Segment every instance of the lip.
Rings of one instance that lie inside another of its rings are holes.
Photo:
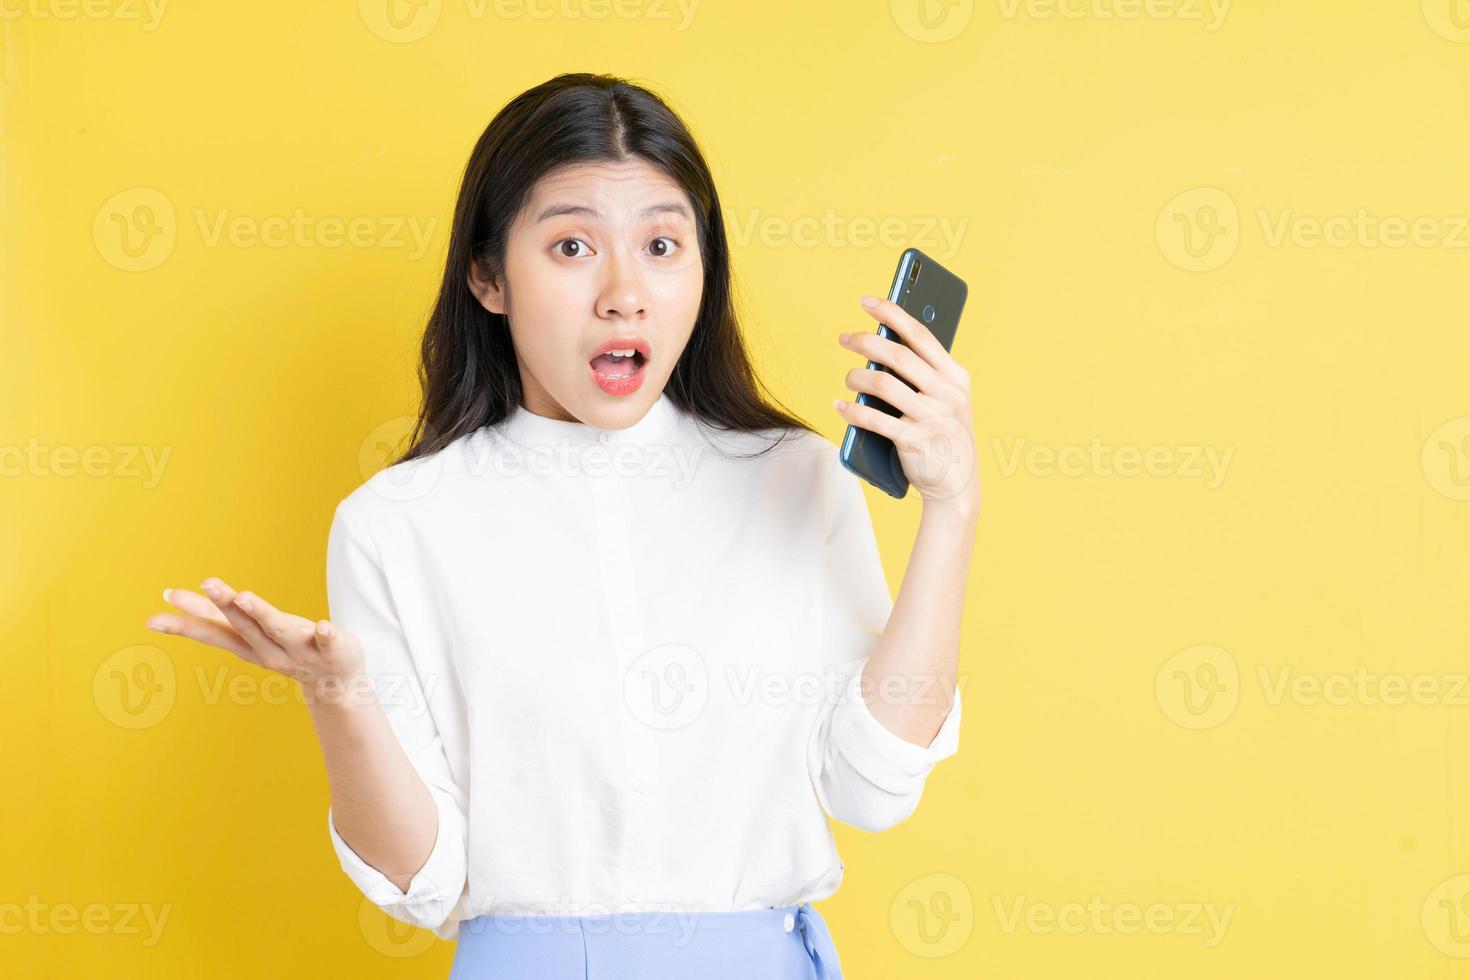
[[[588,359],[588,371],[594,383],[606,393],[612,395],[631,395],[640,388],[647,374],[650,346],[642,337],[631,336],[610,339],[601,345]],[[642,357],[642,362],[635,373],[625,378],[615,378],[600,374],[592,364],[596,358],[612,350],[621,350],[630,348],[634,350]]]
[[[612,350],[619,350],[631,348],[637,351],[643,357],[645,364],[650,358],[650,346],[646,340],[637,336],[613,338],[605,342],[591,353],[588,359],[589,363],[598,357]]]

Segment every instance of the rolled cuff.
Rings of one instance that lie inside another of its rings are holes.
[[[452,799],[436,788],[429,787],[438,811],[438,827],[435,843],[425,864],[414,876],[406,892],[355,853],[336,830],[330,805],[328,812],[328,829],[333,846],[343,870],[364,895],[391,917],[412,925],[433,930],[440,938],[453,939],[457,930],[457,923],[447,921],[461,897],[466,879],[467,865],[465,846],[466,828],[464,819]]]
[[[848,682],[842,698],[834,709],[831,731],[831,738],[836,749],[857,772],[874,785],[895,796],[907,796],[920,791],[929,772],[939,762],[957,752],[962,709],[960,689],[956,685],[951,707],[939,730],[928,746],[922,746],[908,741],[887,728],[872,713],[861,692],[862,672],[860,668]]]

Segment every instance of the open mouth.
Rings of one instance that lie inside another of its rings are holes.
[[[597,374],[610,379],[623,379],[632,377],[640,371],[646,362],[642,353],[633,348],[611,350],[593,358],[590,364]]]

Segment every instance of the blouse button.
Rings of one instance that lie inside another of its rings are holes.
[[[605,432],[600,432],[597,437],[599,442],[605,444],[609,443],[610,437],[609,433]]]
[[[641,779],[636,779],[632,785],[634,791],[639,794],[643,794],[646,789],[646,783]]]
[[[790,933],[793,931],[795,923],[795,916],[791,913],[787,913],[784,918],[783,926],[786,933]]]

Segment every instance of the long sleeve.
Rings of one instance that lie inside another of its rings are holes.
[[[407,893],[360,858],[339,835],[328,807],[329,837],[345,873],[372,902],[395,919],[432,930],[442,938],[454,938],[458,922],[445,923],[464,892],[467,879],[467,796],[453,778],[438,730],[430,713],[422,670],[409,647],[375,546],[343,500],[336,510],[329,535],[326,570],[329,609],[333,624],[356,635],[364,646],[365,666],[394,733],[438,806],[438,834],[425,866],[414,876]]]
[[[822,566],[824,578],[822,620],[824,665],[837,676],[839,697],[824,704],[813,729],[807,752],[809,772],[823,809],[835,819],[867,831],[882,831],[906,819],[917,808],[927,775],[934,765],[957,752],[961,711],[960,692],[956,686],[951,710],[929,746],[915,745],[888,729],[872,714],[860,690],[862,671],[893,609],[860,479],[833,459],[824,484],[825,539]]]

